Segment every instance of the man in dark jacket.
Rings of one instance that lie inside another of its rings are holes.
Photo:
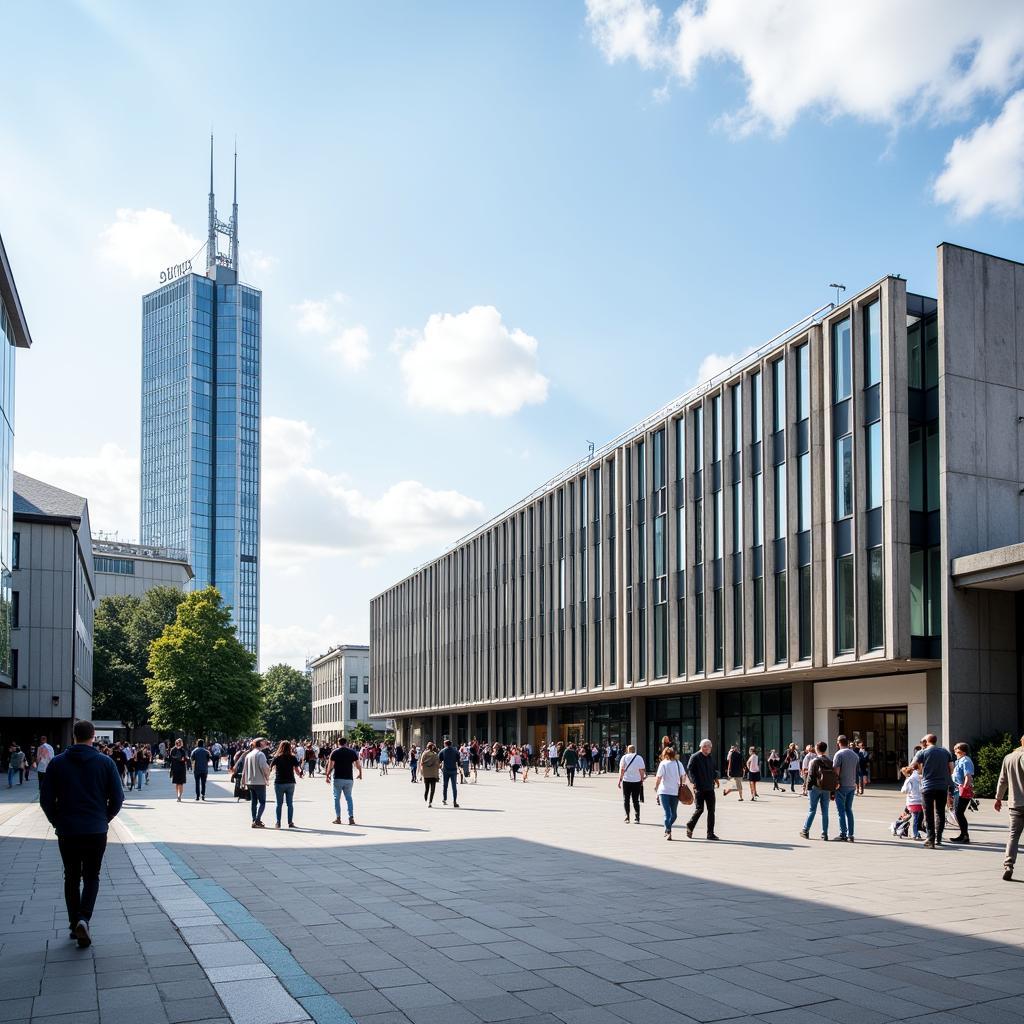
[[[110,758],[93,749],[95,730],[92,722],[81,720],[73,726],[74,744],[53,759],[44,775],[40,777],[40,801],[42,809],[57,833],[59,849],[64,867],[64,892],[72,937],[82,949],[91,945],[89,924],[99,889],[99,876],[106,845],[109,822],[118,814],[124,799],[124,792],[117,768]]]
[[[686,825],[687,838],[692,838],[693,832],[706,806],[707,812],[707,840],[717,841],[718,837],[715,833],[715,819],[716,797],[715,790],[719,785],[718,774],[712,755],[712,744],[710,739],[702,739],[698,750],[692,754],[687,765],[686,772],[694,788],[695,794],[694,812]]]
[[[443,748],[438,755],[441,763],[443,782],[443,803],[447,805],[447,800],[449,784],[451,785],[453,807],[458,808],[457,797],[457,776],[459,768],[460,758],[458,751],[453,747],[450,739],[445,739]]]

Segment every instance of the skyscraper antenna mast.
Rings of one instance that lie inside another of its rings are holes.
[[[239,270],[238,253],[238,216],[237,193],[237,139],[236,137],[234,152],[234,164],[233,197],[231,223],[231,264],[237,274]]]
[[[210,142],[210,184],[208,200],[208,228],[207,251],[207,271],[211,270],[216,266],[217,248],[217,231],[214,188],[214,137],[211,131]]]

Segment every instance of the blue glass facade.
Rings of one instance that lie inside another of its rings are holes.
[[[12,458],[14,410],[15,354],[16,341],[12,322],[4,303],[0,299],[0,682],[8,686],[12,681],[10,619],[11,597],[11,571],[14,567],[12,503],[13,481]]]
[[[232,610],[240,641],[253,653],[258,653],[259,621],[259,498],[262,296],[258,290],[236,282],[234,273],[217,267],[217,280],[190,273],[144,296],[142,332],[141,543],[186,549],[195,574],[192,587],[216,586]]]

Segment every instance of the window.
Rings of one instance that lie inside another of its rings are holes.
[[[654,575],[658,578],[665,576],[667,571],[666,566],[666,515],[660,515],[654,519]]]
[[[911,598],[911,636],[935,637],[941,635],[941,576],[942,572],[941,549],[938,545],[931,548],[912,547],[910,556]]]
[[[685,568],[686,535],[685,534],[685,504],[680,504],[676,510],[676,518],[677,522],[676,535],[676,568],[677,572],[682,572]]]
[[[811,658],[812,648],[812,640],[811,631],[812,627],[811,604],[812,597],[811,586],[811,565],[803,565],[798,568],[798,656],[801,660]]]
[[[701,500],[694,501],[694,526],[695,530],[694,549],[694,563],[697,564],[703,562],[703,519],[702,508],[703,504]]]
[[[695,471],[701,470],[703,465],[703,408],[699,406],[693,410],[693,454],[694,456],[693,467]]]
[[[694,646],[695,654],[695,672],[704,673],[704,650],[705,646],[704,627],[704,593],[694,594],[695,634],[695,642]]]
[[[743,596],[741,583],[737,583],[732,586],[733,624],[733,638],[732,665],[734,669],[743,667],[744,660],[743,641]]]
[[[863,314],[864,340],[864,373],[865,377],[864,386],[867,388],[879,383],[881,379],[881,337],[880,304],[878,300],[865,307]]]
[[[883,550],[881,546],[868,550],[868,649],[878,649],[884,646]]]
[[[811,468],[809,452],[805,452],[797,457],[797,532],[805,532],[811,528]]]
[[[20,624],[20,591],[11,591],[11,609],[10,624],[11,628],[19,628]]]
[[[852,393],[852,370],[851,327],[850,319],[846,318],[832,326],[833,380],[833,403],[848,399]]]
[[[760,576],[753,579],[753,656],[755,665],[762,665],[764,661],[764,577]]]
[[[654,607],[654,646],[655,668],[654,674],[656,678],[663,678],[667,676],[667,662],[668,658],[667,643],[667,603],[660,603]]]
[[[781,358],[772,363],[773,387],[773,431],[777,432],[785,428],[786,416],[785,371],[785,359]]]
[[[364,675],[363,680],[363,694],[369,694],[369,677]]]
[[[715,588],[713,592],[713,626],[712,630],[713,636],[713,671],[722,671],[724,662],[724,644],[723,640],[724,630],[723,613],[723,592],[721,588]]]
[[[865,429],[867,489],[867,506],[868,510],[882,507],[882,478],[883,472],[882,459],[881,422],[875,422],[868,425]]]
[[[358,720],[358,701],[349,701],[349,719],[354,722]]]
[[[713,508],[713,559],[721,559],[723,555],[723,490],[719,489],[714,495]]]
[[[94,567],[96,572],[124,575],[135,575],[135,565],[134,560],[129,559],[101,556],[94,557]]]
[[[11,684],[12,688],[18,688],[19,684],[19,649],[11,648]]]
[[[675,421],[676,437],[676,449],[675,456],[676,480],[683,480],[685,476],[685,418],[681,417]]]
[[[676,620],[677,646],[677,675],[686,676],[686,632],[685,609],[685,599],[681,597],[677,600],[677,616]]]
[[[774,539],[783,539],[786,535],[787,511],[787,476],[785,463],[781,463],[774,468]]]
[[[835,440],[835,516],[837,520],[852,516],[853,512],[853,478],[852,455],[852,435],[845,435]]]
[[[12,540],[12,562],[11,569],[14,570],[19,569],[20,565],[20,532],[14,532]]]
[[[763,544],[764,509],[763,504],[763,475],[759,473],[752,478],[752,545],[756,548]]]
[[[836,562],[836,652],[839,654],[852,652],[854,648],[854,560],[852,554],[839,557]]]
[[[752,442],[759,443],[762,439],[762,376],[759,371],[751,375],[751,420]]]
[[[732,386],[730,390],[732,419],[731,423],[732,429],[731,450],[734,454],[742,451],[742,392],[741,385],[737,384]]]
[[[712,451],[711,462],[718,462],[722,456],[722,428],[721,405],[721,394],[716,394],[711,401],[712,429]]]
[[[788,660],[787,640],[788,633],[787,580],[787,572],[785,570],[775,573],[775,662],[780,663]]]
[[[358,683],[358,676],[353,675],[349,677],[349,690],[350,694],[358,694],[359,690]]]
[[[810,379],[809,356],[809,345],[805,343],[796,349],[797,395],[797,412],[796,417],[798,421],[809,418],[810,408]]]
[[[659,490],[665,486],[665,450],[664,439],[665,441],[664,429],[655,432],[653,436],[654,480],[654,489]]]

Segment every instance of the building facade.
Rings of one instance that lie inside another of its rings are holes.
[[[16,558],[12,575],[12,686],[0,691],[0,728],[5,745],[12,740],[26,748],[43,735],[62,747],[70,743],[73,721],[92,718],[93,619],[95,590],[88,505],[86,499],[19,473],[14,473],[13,517]]]
[[[380,732],[385,732],[386,720],[371,717],[371,683],[369,646],[341,644],[307,663],[312,693],[312,732],[314,739],[329,741],[349,731],[357,723],[367,723]]]
[[[6,251],[0,237],[0,689],[10,687],[12,682],[11,643],[11,575],[16,559],[16,552],[13,548],[13,523],[12,519],[13,493],[12,460],[14,435],[15,355],[17,349],[31,347],[31,338]]]
[[[1024,456],[1024,315],[1014,295],[1024,294],[1024,265],[943,243],[938,249],[938,299],[909,293],[902,278],[888,276],[841,304],[821,308],[728,370],[689,392],[548,483],[371,602],[374,714],[396,718],[406,740],[478,737],[511,741],[579,738],[633,742],[650,754],[666,734],[686,753],[707,735],[724,751],[732,742],[767,750],[846,733],[866,740],[878,779],[894,780],[912,745],[926,731],[966,741],[1022,726],[1021,609],[1015,592],[1024,586],[1024,512],[1019,494]]]
[[[172,279],[143,298],[142,329],[141,508],[140,538],[143,545],[182,550],[193,571],[192,588],[216,586],[232,611],[239,641],[258,655],[260,544],[260,442],[262,293],[239,280],[237,202],[233,203],[230,223],[218,220],[214,204],[212,148],[206,273],[192,273],[190,260],[169,269],[160,276]],[[231,241],[228,252],[217,251],[221,235]]]
[[[188,590],[194,575],[184,552],[167,548],[107,540],[93,540],[92,547],[97,601],[107,596],[128,595],[140,597],[156,586],[170,586],[182,590]]]

